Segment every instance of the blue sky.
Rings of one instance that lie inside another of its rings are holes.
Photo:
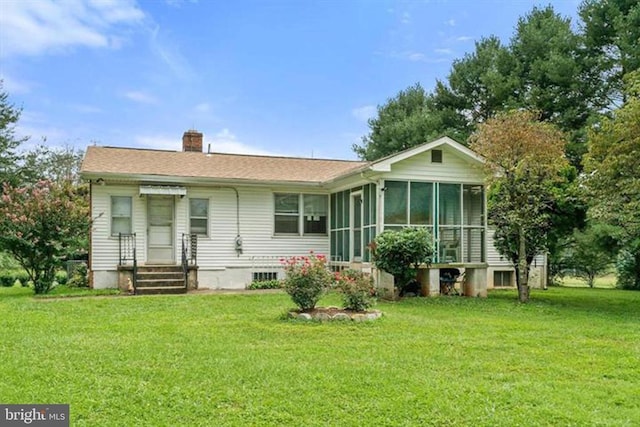
[[[367,121],[380,105],[406,87],[419,81],[429,91],[438,79],[446,79],[453,60],[473,51],[476,39],[493,34],[508,42],[518,19],[537,5],[553,4],[556,11],[575,20],[579,0],[541,2],[525,0],[323,1],[289,0],[264,1],[230,0],[0,0],[0,76],[13,104],[24,108],[17,132],[31,136],[30,145],[40,143],[45,136],[51,146],[71,145],[82,149],[91,144],[180,150],[182,133],[191,127],[201,131],[213,151],[355,159],[351,146],[367,133]]]

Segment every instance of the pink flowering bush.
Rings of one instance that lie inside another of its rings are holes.
[[[365,311],[375,304],[376,293],[372,276],[356,270],[348,269],[341,272],[335,273],[336,287],[342,294],[343,304],[346,309],[357,311]]]
[[[83,249],[83,241],[88,237],[90,224],[88,201],[86,196],[68,184],[59,184],[49,181],[40,181],[35,184],[21,187],[13,187],[5,182],[0,199],[0,248],[10,253],[27,273],[29,280],[33,283],[35,294],[46,294],[53,286],[56,270],[60,268],[66,258]]]
[[[333,281],[333,277],[327,267],[327,260],[325,256],[315,254],[311,251],[308,256],[297,256],[281,260],[285,270],[284,288],[301,311],[311,310],[325,293],[329,290]]]

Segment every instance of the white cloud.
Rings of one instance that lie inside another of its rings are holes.
[[[133,0],[112,0],[108,1],[88,0],[76,0],[60,1],[50,0],[28,1],[3,1],[0,7],[0,42],[2,46],[0,56],[5,57],[16,55],[36,55],[63,52],[67,49],[79,46],[94,48],[116,47],[122,43],[118,33],[120,26],[129,26],[141,23],[146,17]]]
[[[193,108],[194,112],[203,114],[210,113],[212,109],[211,105],[207,102],[203,102],[198,104]]]
[[[185,3],[190,3],[194,4],[198,2],[197,0],[165,0],[165,3],[169,6],[178,8],[182,6]]]
[[[175,136],[171,137],[164,135],[142,135],[134,137],[134,144],[141,147],[161,150],[182,151],[182,142],[180,138],[176,138]]]
[[[123,96],[135,102],[145,104],[155,104],[158,102],[156,98],[144,92],[140,91],[130,91],[123,93]]]
[[[16,79],[13,78],[7,75],[1,75],[0,78],[2,80],[3,90],[8,93],[13,94],[27,93],[31,92],[31,84],[28,82]]]
[[[453,53],[453,51],[451,49],[447,48],[438,48],[433,51],[436,53],[442,55],[452,55]]]
[[[172,40],[164,35],[161,31],[160,26],[156,26],[149,29],[149,37],[150,47],[152,51],[161,61],[165,63],[174,74],[176,76],[183,79],[188,79],[194,76],[195,73],[186,58],[182,54],[178,45]]]
[[[465,42],[473,40],[473,37],[469,36],[460,36],[456,38],[456,41],[463,42]]]
[[[428,59],[426,57],[423,53],[417,52],[406,52],[406,59],[413,62],[424,62]]]
[[[454,19],[450,19],[446,21],[445,20],[445,24],[449,25],[447,26],[452,26],[452,27],[456,25],[456,21]]]
[[[374,105],[366,105],[360,107],[354,108],[351,112],[352,116],[361,121],[366,122],[370,118],[374,117],[377,112],[377,107]]]
[[[404,12],[402,15],[401,19],[401,23],[406,25],[410,23],[411,23],[411,16],[409,12]]]
[[[211,138],[207,138],[205,134],[205,147],[203,147],[206,152],[207,148],[207,144],[211,143],[211,151],[214,152],[240,154],[267,155],[278,155],[275,153],[255,147],[253,147],[238,140],[235,134],[231,133],[226,127],[216,134]]]
[[[235,134],[225,128],[210,137],[204,132],[203,151],[207,152],[209,143],[211,146],[211,152],[239,154],[268,155],[278,155],[272,152],[248,145],[238,140]],[[141,135],[134,138],[134,143],[139,146],[146,148],[178,151],[182,151],[182,139],[174,136],[158,135]]]
[[[421,62],[425,63],[434,64],[441,63],[449,60],[445,58],[432,58],[421,52],[409,51],[398,52],[396,51],[386,52],[380,51],[376,51],[375,54],[395,59],[407,60],[413,62]]]

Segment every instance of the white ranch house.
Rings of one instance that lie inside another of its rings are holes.
[[[424,293],[431,295],[439,293],[439,269],[454,267],[465,272],[473,294],[484,295],[487,288],[515,285],[513,269],[496,251],[487,228],[485,192],[479,156],[454,140],[444,137],[374,162],[350,161],[212,153],[202,152],[203,135],[195,130],[184,133],[182,152],[92,146],[88,148],[80,173],[90,184],[91,212],[94,222],[91,234],[89,267],[91,285],[96,288],[135,286],[139,290],[183,291],[187,288],[244,289],[254,280],[280,278],[284,275],[279,259],[313,252],[327,255],[335,268],[353,267],[373,272],[382,283],[386,281],[371,265],[368,245],[382,230],[413,226],[427,227],[435,239],[436,249],[432,267],[422,279]],[[532,273],[543,281],[543,258],[539,258]]]

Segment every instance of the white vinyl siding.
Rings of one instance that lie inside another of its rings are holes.
[[[111,196],[130,197],[132,204],[131,208],[132,214],[131,222],[132,226],[131,232],[136,234],[137,257],[139,262],[144,262],[146,255],[146,199],[138,196],[139,186],[115,185],[93,185],[92,190],[92,204],[91,209],[93,221],[91,245],[91,262],[93,270],[111,270],[115,271],[118,264],[118,236],[111,236]]]
[[[201,269],[214,268],[251,267],[253,257],[269,257],[274,258],[296,256],[307,254],[312,250],[320,254],[328,254],[328,237],[322,234],[298,235],[274,235],[274,212],[275,200],[273,192],[265,188],[239,188],[239,231],[236,216],[236,196],[234,191],[227,189],[207,189],[203,187],[197,189],[199,195],[206,195],[211,198],[211,238],[198,240],[198,264]],[[239,257],[235,250],[235,239],[238,234],[243,238],[243,252]]]

